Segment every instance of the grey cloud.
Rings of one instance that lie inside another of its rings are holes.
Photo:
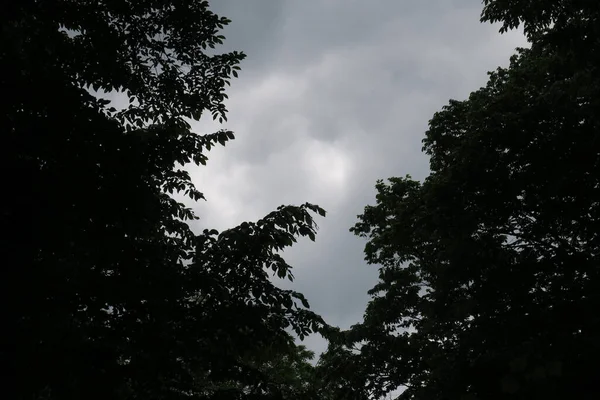
[[[316,243],[303,241],[284,254],[295,269],[296,280],[291,287],[305,293],[314,309],[330,323],[346,327],[360,320],[368,298],[366,292],[376,281],[377,267],[365,265],[362,252],[365,243],[348,232],[365,205],[374,202],[375,179],[410,174],[420,180],[428,174],[428,160],[421,152],[421,143],[429,118],[451,98],[461,99],[485,83],[487,71],[506,64],[515,47],[524,45],[523,37],[516,33],[500,36],[497,27],[479,24],[480,2],[475,0],[381,1],[333,0],[307,1],[219,0],[212,8],[233,20],[226,32],[228,49],[238,49],[248,53],[240,79],[233,82],[229,95],[229,127],[236,132],[237,139],[225,149],[212,152],[208,167],[192,170],[192,177],[210,201],[195,206],[202,219],[196,227],[215,226],[220,229],[241,221],[258,218],[281,204],[311,202],[318,203],[329,211],[328,218],[319,221],[320,230]],[[320,339],[310,337],[307,344],[319,352],[325,346]],[[208,123],[196,124],[198,131],[211,131],[218,127]]]
[[[210,2],[210,9],[217,14],[229,18],[233,22],[226,27],[223,33],[226,38],[225,44],[220,50],[224,52],[233,50],[242,51],[247,54],[247,58],[244,62],[244,69],[247,74],[259,73],[260,66],[271,63],[278,53],[273,50],[279,48],[283,45],[282,38],[278,33],[281,31],[285,16],[284,9],[284,2],[277,0],[246,1],[232,0],[221,0]]]

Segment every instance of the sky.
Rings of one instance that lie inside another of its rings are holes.
[[[352,0],[218,0],[210,3],[213,11],[233,21],[223,32],[227,39],[221,51],[240,50],[247,54],[240,75],[228,90],[228,122],[222,126],[202,120],[192,126],[197,133],[207,133],[222,128],[233,130],[237,138],[226,146],[210,150],[208,166],[189,169],[194,182],[208,200],[192,206],[200,218],[193,229],[214,228],[222,231],[245,221],[256,220],[283,204],[315,203],[328,210],[327,218],[317,218],[319,230],[315,243],[305,238],[283,255],[294,268],[295,282],[282,285],[304,293],[314,310],[330,324],[346,328],[360,321],[369,298],[367,292],[377,281],[377,266],[365,264],[363,252],[365,241],[348,232],[365,206],[374,202],[376,180],[409,174],[420,181],[428,175],[428,159],[420,150],[429,119],[451,99],[461,100],[486,83],[488,71],[507,64],[516,47],[526,45],[520,32],[499,35],[499,27],[478,22],[482,6],[480,0],[374,0],[369,2]],[[326,342],[314,334],[303,343],[318,353],[325,349]]]

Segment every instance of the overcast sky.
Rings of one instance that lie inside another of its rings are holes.
[[[223,34],[228,38],[223,50],[240,50],[248,54],[239,77],[228,91],[229,122],[222,126],[236,132],[236,140],[209,152],[209,166],[191,169],[194,181],[209,201],[193,206],[201,219],[195,228],[227,229],[246,220],[256,220],[282,204],[317,203],[328,211],[327,218],[317,220],[320,227],[316,242],[302,241],[284,255],[293,266],[296,279],[292,287],[306,295],[313,309],[331,324],[346,328],[361,320],[368,297],[366,293],[375,283],[378,268],[366,265],[363,259],[364,241],[348,232],[365,205],[374,203],[374,186],[377,179],[409,174],[420,180],[428,174],[428,158],[421,153],[421,142],[429,120],[450,98],[463,99],[487,81],[487,71],[506,65],[515,48],[526,44],[520,33],[498,34],[498,27],[479,23],[480,0],[309,0],[220,0],[211,2],[214,12],[233,20]],[[324,350],[325,342],[317,337],[311,337],[304,343],[317,352]],[[208,122],[200,122],[193,128],[201,133],[221,128]]]

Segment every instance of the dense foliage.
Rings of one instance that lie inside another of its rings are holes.
[[[321,365],[339,399],[377,397],[402,389],[401,399],[523,399],[600,398],[596,365],[600,355],[600,234],[600,3],[575,0],[556,1],[486,0],[482,20],[503,23],[503,31],[523,24],[532,47],[518,50],[508,67],[491,72],[487,85],[471,94],[466,101],[453,100],[433,117],[424,141],[424,150],[430,157],[431,175],[421,183],[406,177],[377,182],[376,206],[367,206],[352,231],[368,239],[365,260],[380,267],[379,283],[369,292],[372,296],[362,322],[336,337]]]
[[[380,276],[362,322],[343,332],[328,328],[300,293],[276,287],[269,276],[294,279],[280,252],[303,236],[315,240],[314,214],[325,215],[317,205],[283,206],[259,220],[220,232],[208,229],[194,235],[187,223],[198,217],[171,196],[178,191],[196,201],[204,198],[184,168],[187,163],[206,164],[208,150],[235,137],[227,130],[202,135],[192,131],[189,122],[205,115],[226,122],[225,88],[238,73],[243,53],[217,53],[227,19],[211,13],[207,1],[157,0],[24,0],[0,4],[0,75],[3,188],[0,221],[6,233],[0,245],[3,325],[0,353],[9,373],[2,376],[4,396],[21,399],[372,399],[399,392],[402,399],[433,400],[600,398],[595,365],[600,356],[600,234],[600,3],[582,0],[483,0],[482,21],[501,23],[502,32],[522,26],[531,48],[519,49],[508,67],[491,72],[488,83],[463,101],[453,100],[431,119],[423,149],[430,157],[431,175],[421,183],[408,177],[378,181],[376,205],[367,207],[352,232],[367,239],[366,262],[379,266]],[[292,333],[301,338],[316,330],[329,336],[330,346],[314,369],[311,352],[294,343]],[[118,107],[102,97],[109,93],[126,99],[126,107]]]
[[[283,207],[254,223],[247,223],[221,233],[208,230],[196,237],[185,222],[196,217],[168,194],[180,191],[197,201],[203,197],[181,166],[189,163],[206,164],[206,151],[233,138],[229,130],[203,135],[192,132],[188,121],[209,113],[214,119],[226,120],[224,89],[239,68],[243,53],[216,54],[215,48],[224,38],[218,33],[229,21],[210,12],[207,1],[111,1],[23,0],[0,4],[0,60],[5,70],[0,75],[2,147],[0,145],[4,193],[0,219],[5,232],[0,248],[2,261],[2,343],[0,353],[10,374],[3,377],[6,398],[33,399],[121,399],[236,398],[250,392],[255,398],[279,397],[281,392],[263,389],[263,382],[240,357],[248,351],[258,352],[278,342],[284,352],[296,352],[286,328],[302,336],[322,326],[320,318],[306,309],[309,305],[301,294],[275,287],[268,277],[268,269],[283,278],[291,276],[290,267],[277,253],[303,235],[314,239],[316,227],[310,213],[325,214],[321,208],[310,204]],[[118,109],[101,97],[111,91],[129,99],[128,106]]]
[[[283,347],[278,344],[274,343],[254,350],[242,353],[241,357],[242,363],[246,368],[246,372],[251,375],[251,380],[255,382],[261,382],[261,385],[244,385],[235,381],[222,383],[221,385],[241,389],[247,394],[252,395],[258,390],[268,394],[274,398],[301,400],[318,399],[318,383],[315,374],[315,369],[311,362],[315,354],[302,345],[289,347]]]

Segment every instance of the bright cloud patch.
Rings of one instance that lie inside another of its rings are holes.
[[[310,141],[305,150],[303,162],[303,168],[310,178],[309,183],[318,191],[341,194],[347,181],[351,165],[348,157],[341,148],[336,148],[335,143],[322,142],[314,139],[308,139]]]

